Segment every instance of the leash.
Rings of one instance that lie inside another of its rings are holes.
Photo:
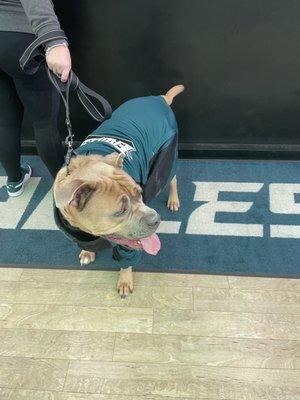
[[[69,165],[73,152],[73,141],[74,135],[72,131],[72,127],[70,118],[69,95],[70,91],[75,91],[82,105],[92,118],[101,123],[106,119],[111,117],[112,110],[110,105],[106,99],[83,84],[71,69],[67,82],[63,82],[46,66],[47,73],[50,80],[58,92],[63,101],[65,108],[65,121],[68,133],[65,142],[67,148],[67,152],[65,158],[67,173],[68,176],[69,172]],[[63,30],[53,30],[37,38],[26,48],[19,61],[21,69],[27,74],[32,75],[37,72],[41,65],[45,63],[45,57],[44,44],[51,40],[63,39],[67,41],[67,38]]]

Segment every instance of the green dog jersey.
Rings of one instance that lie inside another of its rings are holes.
[[[160,151],[168,146],[174,138],[178,131],[177,123],[173,112],[162,96],[149,96],[147,97],[137,98],[127,101],[114,111],[110,119],[105,121],[90,135],[87,138],[75,152],[78,155],[97,154],[106,155],[116,151],[125,155],[124,164],[124,170],[138,183],[144,185],[148,180],[150,162]]]

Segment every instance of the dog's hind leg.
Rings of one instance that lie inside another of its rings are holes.
[[[162,96],[164,98],[168,105],[171,105],[175,96],[176,96],[182,92],[183,92],[185,88],[184,87],[183,85],[177,85],[173,87],[166,93],[166,94]]]
[[[168,209],[172,211],[173,212],[178,210],[180,206],[180,204],[177,187],[177,180],[176,175],[175,175],[170,183],[169,188],[169,194],[167,204]]]

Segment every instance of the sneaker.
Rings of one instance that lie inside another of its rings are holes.
[[[11,197],[15,197],[20,196],[23,192],[25,183],[26,183],[31,176],[32,172],[32,171],[31,167],[27,164],[21,166],[22,176],[21,180],[17,182],[7,182],[6,186],[8,195]]]

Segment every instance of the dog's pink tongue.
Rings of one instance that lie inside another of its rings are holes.
[[[144,238],[140,239],[140,241],[144,250],[148,253],[152,255],[156,255],[159,251],[161,247],[161,243],[159,238],[157,234],[152,234],[152,235],[146,238]]]

